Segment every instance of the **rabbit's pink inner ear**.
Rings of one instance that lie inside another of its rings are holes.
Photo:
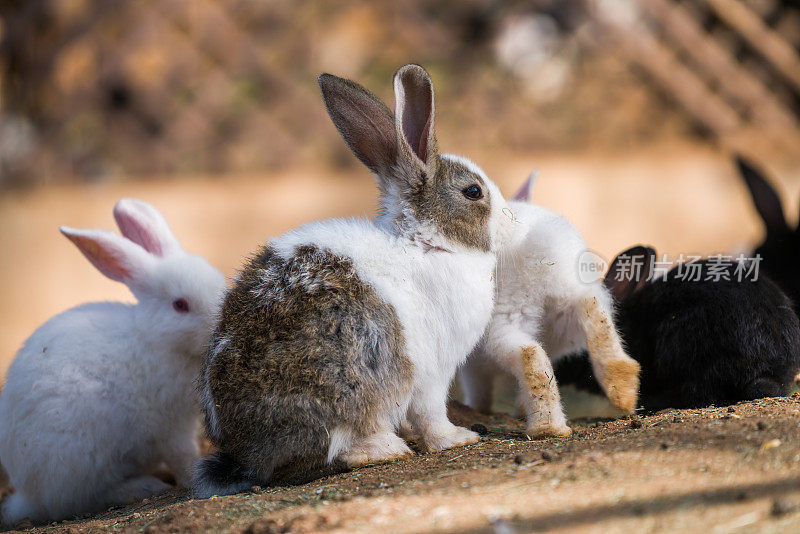
[[[416,156],[423,161],[427,161],[428,157],[428,133],[431,127],[430,107],[427,109],[420,109],[419,102],[413,103],[407,101],[405,107],[403,117],[403,133],[406,141],[412,149]],[[424,117],[427,116],[427,121]]]
[[[124,265],[122,255],[107,243],[104,243],[97,239],[87,236],[69,232],[62,228],[62,233],[73,242],[86,258],[101,272],[110,279],[121,282],[128,282],[133,278],[130,270]]]
[[[156,228],[146,222],[134,216],[129,212],[125,210],[115,210],[114,215],[116,221],[121,232],[124,236],[140,246],[153,255],[160,257],[164,255],[164,247],[162,242],[158,237]]]
[[[435,151],[434,118],[434,98],[432,81],[423,68],[417,65],[407,65],[399,70],[396,75],[395,89],[397,98],[397,112],[403,139],[414,154],[423,162],[429,163]]]

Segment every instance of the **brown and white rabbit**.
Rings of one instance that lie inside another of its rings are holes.
[[[485,331],[493,309],[495,254],[511,234],[514,224],[498,188],[468,159],[438,153],[434,129],[434,98],[432,81],[420,65],[405,65],[394,74],[395,114],[358,83],[327,74],[319,76],[323,99],[333,121],[352,152],[378,177],[382,212],[375,222],[365,219],[335,219],[307,224],[269,242],[246,264],[226,298],[200,380],[208,434],[220,451],[199,462],[193,493],[199,497],[237,492],[269,480],[276,468],[287,465],[315,466],[339,459],[352,466],[395,459],[412,453],[396,432],[406,417],[425,448],[437,450],[477,441],[475,432],[451,424],[446,415],[446,398],[453,375]]]

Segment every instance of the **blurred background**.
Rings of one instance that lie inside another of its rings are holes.
[[[534,200],[568,216],[584,234],[591,248],[607,258],[639,241],[670,254],[747,252],[763,231],[729,156],[741,152],[765,168],[794,223],[800,193],[800,2],[785,0],[343,0],[335,2],[292,0],[28,0],[0,5],[0,378],[24,339],[47,317],[86,300],[131,299],[125,288],[101,277],[57,230],[58,225],[113,229],[112,205],[123,196],[140,197],[161,209],[188,250],[204,255],[229,276],[261,242],[303,222],[333,216],[373,214],[376,189],[366,170],[350,155],[325,113],[315,77],[325,71],[357,80],[391,104],[391,75],[403,63],[418,62],[430,71],[436,88],[437,133],[442,150],[471,156],[510,195],[534,167],[541,170]]]

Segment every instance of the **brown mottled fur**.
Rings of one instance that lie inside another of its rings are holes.
[[[402,330],[392,306],[380,300],[372,288],[361,281],[349,260],[312,246],[298,247],[291,258],[284,260],[267,245],[243,270],[235,286],[226,297],[212,344],[224,343],[225,347],[215,358],[208,358],[210,391],[216,406],[221,433],[214,444],[250,470],[255,480],[268,480],[274,468],[299,460],[310,467],[324,461],[330,442],[330,432],[338,425],[347,425],[367,435],[374,431],[379,415],[387,410],[386,401],[408,393],[411,383],[412,365],[404,354]]]
[[[537,438],[547,436],[566,436],[571,435],[571,429],[567,426],[554,421],[552,417],[554,410],[560,410],[560,395],[551,363],[542,346],[538,344],[521,347],[520,352],[521,361],[523,368],[524,384],[519,384],[522,388],[522,394],[528,396],[522,400],[528,422],[527,433],[530,438]],[[537,413],[531,412],[534,408],[541,411]]]
[[[488,225],[490,213],[490,193],[482,178],[465,167],[461,163],[440,157],[435,160],[435,171],[432,180],[424,180],[418,191],[412,195],[414,215],[420,221],[430,221],[436,225],[448,239],[487,252],[490,248]],[[464,202],[461,191],[474,184],[480,186],[484,196],[480,200]]]

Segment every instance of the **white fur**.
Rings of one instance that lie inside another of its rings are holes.
[[[64,229],[67,236],[82,236],[131,253],[132,280],[127,282],[137,296],[138,304],[107,302],[83,304],[51,318],[27,339],[9,369],[5,386],[0,397],[0,460],[15,491],[2,505],[2,523],[9,526],[26,517],[38,523],[100,510],[162,491],[169,487],[151,475],[163,462],[174,474],[179,484],[189,485],[191,467],[198,454],[199,409],[194,391],[194,383],[226,283],[223,276],[203,259],[184,252],[174,239],[164,242],[164,257],[156,257],[132,242],[109,232]],[[187,298],[191,310],[183,315],[175,311],[171,302],[178,298]],[[169,232],[165,221],[153,220],[149,227],[152,231]],[[122,200],[116,208],[142,208],[140,201]],[[147,209],[129,210],[143,217],[154,217]]]
[[[330,443],[327,456],[327,462],[330,463],[334,461],[340,454],[350,449],[353,441],[353,435],[349,428],[345,427],[335,427],[330,433]]]
[[[478,409],[489,410],[491,403],[492,378],[501,368],[515,375],[520,383],[521,400],[528,420],[529,432],[544,434],[569,434],[550,362],[571,353],[586,349],[587,343],[582,317],[585,313],[585,303],[595,298],[599,308],[608,318],[612,318],[613,306],[610,296],[600,280],[590,283],[580,280],[578,266],[579,258],[588,248],[577,230],[564,218],[542,207],[523,202],[509,201],[517,220],[516,230],[510,243],[499,255],[497,274],[498,292],[491,324],[485,340],[476,350],[459,374],[466,404]],[[533,370],[553,379],[541,385],[544,391],[535,394],[528,392],[524,374]],[[540,355],[528,367],[520,358],[522,347],[535,347]],[[622,352],[618,357],[627,358]]]
[[[492,312],[495,286],[493,279],[496,257],[494,251],[510,238],[514,226],[505,202],[497,187],[487,178],[483,178],[490,190],[491,212],[489,227],[492,251],[485,252],[467,248],[449,241],[433,228],[425,228],[416,221],[402,225],[393,224],[385,217],[374,223],[365,219],[335,219],[307,224],[274,240],[270,244],[282,258],[289,258],[298,246],[311,244],[351,260],[361,280],[373,287],[381,298],[392,305],[403,328],[406,353],[415,367],[411,397],[397,401],[395,412],[386,415],[386,425],[396,429],[406,416],[430,448],[443,448],[463,442],[467,432],[452,425],[446,417],[446,397],[450,383],[456,371],[484,333]],[[341,440],[332,440],[329,456],[339,449]],[[426,244],[440,246],[448,251],[431,250]]]

